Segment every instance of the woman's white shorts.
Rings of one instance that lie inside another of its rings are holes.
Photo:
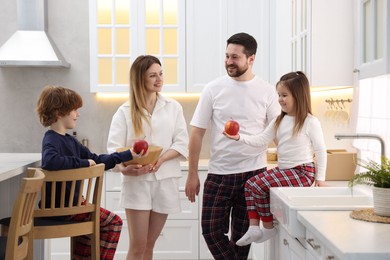
[[[120,206],[127,209],[142,210],[151,210],[158,213],[167,214],[179,213],[181,210],[179,194],[179,185],[180,177],[176,178],[170,178],[161,180],[149,181],[134,181],[122,182],[121,191]]]

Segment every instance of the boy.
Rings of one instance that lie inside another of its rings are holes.
[[[43,90],[39,98],[37,105],[37,110],[41,124],[49,129],[45,134],[42,143],[42,168],[48,170],[60,170],[87,167],[101,163],[105,163],[105,170],[111,169],[118,164],[140,156],[129,150],[119,153],[105,154],[98,155],[91,152],[88,148],[84,146],[75,138],[67,133],[68,130],[75,128],[77,119],[80,115],[78,109],[82,107],[82,99],[80,95],[74,91],[60,86],[46,86]],[[113,259],[119,238],[122,226],[122,221],[120,217],[106,209],[100,208],[100,259]],[[75,259],[90,258],[91,254],[90,238],[87,236],[80,236],[77,240],[74,250]],[[69,216],[69,220],[82,221],[89,218],[89,214],[82,214],[78,215]],[[78,193],[73,196],[77,197]]]

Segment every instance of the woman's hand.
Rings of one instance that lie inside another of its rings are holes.
[[[153,165],[151,172],[156,173],[165,160],[164,161],[162,157],[160,157],[157,162]]]
[[[121,171],[123,175],[130,176],[138,176],[150,173],[152,170],[152,165],[150,164],[142,166],[143,165],[133,165],[131,164],[127,166],[120,164],[119,166],[119,170]]]
[[[239,134],[235,135],[231,135],[227,134],[224,130],[223,134],[230,139],[232,139],[236,141],[238,141],[240,139],[240,135]]]

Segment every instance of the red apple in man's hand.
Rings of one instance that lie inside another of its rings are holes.
[[[228,120],[225,124],[225,132],[228,134],[233,136],[238,134],[240,126],[239,128],[239,126],[238,122],[233,120]]]
[[[133,150],[136,154],[145,155],[148,149],[148,145],[147,141],[146,141],[142,139],[138,140],[136,140],[133,145]],[[141,154],[139,153],[144,152]]]

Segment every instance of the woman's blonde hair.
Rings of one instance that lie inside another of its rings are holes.
[[[150,124],[148,116],[144,113],[144,109],[146,109],[146,97],[145,74],[146,72],[152,65],[158,63],[161,67],[161,63],[158,58],[150,55],[143,55],[136,58],[132,65],[130,69],[130,94],[129,101],[130,99],[131,116],[133,124],[133,128],[134,132],[137,137],[143,137],[144,133],[142,125],[142,121],[143,119]]]
[[[286,87],[290,92],[294,100],[295,116],[295,121],[293,131],[293,135],[296,135],[302,128],[305,120],[308,114],[312,114],[311,109],[311,104],[310,87],[309,82],[305,74],[300,71],[288,73],[282,76],[276,86],[280,84]],[[275,130],[277,130],[282,120],[286,113],[282,111],[275,121]]]

